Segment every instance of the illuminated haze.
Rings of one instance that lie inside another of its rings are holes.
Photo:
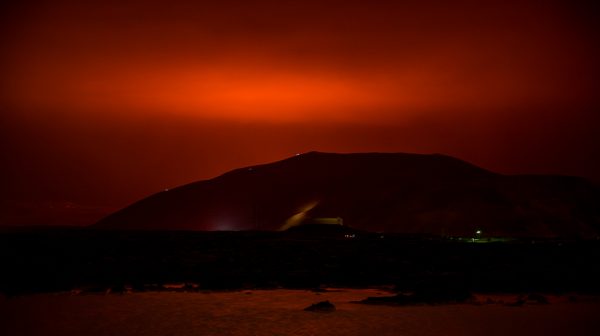
[[[281,159],[308,150],[343,152],[373,151],[446,153],[502,173],[560,173],[600,179],[598,116],[598,8],[571,1],[429,1],[378,2],[356,1],[147,1],[34,1],[17,5],[2,5],[0,70],[1,143],[4,156],[1,224],[87,224],[104,214],[156,191],[197,180],[210,178],[234,168]]]

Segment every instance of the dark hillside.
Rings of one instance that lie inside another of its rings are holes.
[[[328,217],[341,217],[346,225],[363,231],[469,236],[480,228],[486,236],[597,237],[600,226],[600,187],[578,177],[533,175],[509,176],[497,174],[448,156],[393,153],[338,154],[311,152],[273,163],[234,170],[214,179],[192,183],[153,195],[107,217],[96,224],[96,228],[127,229],[213,230],[277,230],[292,222],[301,223],[303,218]]]

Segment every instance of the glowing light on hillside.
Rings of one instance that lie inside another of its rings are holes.
[[[294,226],[301,224],[302,222],[306,217],[307,213],[315,207],[319,202],[317,201],[313,201],[308,203],[300,209],[300,211],[289,218],[286,221],[279,229],[279,231],[284,231]]]

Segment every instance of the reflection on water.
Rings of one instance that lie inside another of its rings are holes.
[[[352,303],[370,296],[390,295],[387,291],[375,289],[355,289],[318,292],[295,290],[252,290],[229,292],[152,292],[115,295],[90,294],[86,295],[72,295],[68,293],[32,295],[0,299],[0,310],[3,321],[0,325],[0,334],[5,335],[238,335],[475,335],[596,335],[600,322],[596,317],[600,307],[600,301],[582,300],[575,302],[567,296],[550,298],[550,304],[513,307],[498,303],[511,301],[516,295],[479,296],[477,300],[482,304],[462,304],[427,306],[377,306]],[[336,311],[329,313],[306,312],[303,308],[326,299],[336,305]]]

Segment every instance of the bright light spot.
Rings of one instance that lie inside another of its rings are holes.
[[[239,229],[238,221],[234,218],[225,214],[221,217],[214,218],[212,225],[212,230],[217,231],[238,231]]]

